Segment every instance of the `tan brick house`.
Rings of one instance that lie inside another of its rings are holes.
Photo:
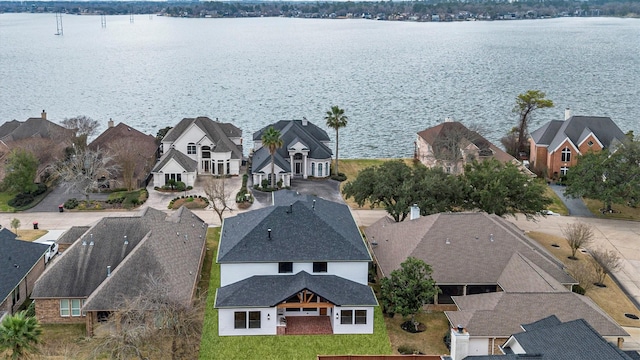
[[[85,323],[88,336],[93,335],[93,331],[98,322],[107,318],[112,311],[119,309],[126,300],[134,298],[145,292],[154,280],[161,280],[170,290],[169,299],[188,305],[194,298],[205,251],[207,224],[187,208],[183,207],[170,215],[152,208],[146,208],[139,217],[106,217],[82,234],[42,276],[36,283],[32,296],[36,304],[36,317],[42,323]]]

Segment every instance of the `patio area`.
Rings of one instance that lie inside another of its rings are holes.
[[[330,320],[328,316],[290,316],[286,318],[286,328],[285,335],[324,335],[333,333]]]

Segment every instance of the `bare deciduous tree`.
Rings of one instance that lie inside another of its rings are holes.
[[[602,249],[602,248],[590,251],[591,257],[591,262],[595,270],[597,276],[597,280],[596,285],[603,286],[605,278],[613,272],[619,270],[621,267],[621,260],[619,255],[615,251]]]
[[[84,149],[75,152],[66,160],[53,165],[50,169],[52,177],[61,181],[62,186],[66,187],[67,191],[74,189],[80,192],[86,197],[86,201],[90,201],[90,195],[92,191],[100,191],[100,180],[112,178],[116,174],[119,167],[113,161],[113,157],[107,152],[98,149],[95,151],[88,149]]]
[[[598,280],[597,276],[592,267],[588,263],[582,262],[575,262],[570,264],[567,268],[568,272],[574,279],[578,281],[580,286],[585,290],[585,292],[590,290]]]
[[[214,212],[218,215],[221,223],[223,219],[223,213],[228,210],[231,211],[230,205],[232,198],[227,188],[227,182],[226,178],[209,178],[204,185],[204,191]]]
[[[567,225],[561,229],[563,234],[565,237],[568,244],[571,248],[572,254],[569,258],[573,260],[577,260],[576,255],[577,250],[582,247],[586,247],[588,245],[592,242],[594,236],[592,227],[585,223],[580,222],[576,222]]]
[[[111,331],[105,336],[100,339],[100,344],[94,351],[94,357],[101,358],[106,352],[111,358],[122,359],[136,358],[141,359],[189,359],[197,355],[197,346],[199,342],[202,329],[203,307],[206,301],[206,295],[187,304],[177,299],[179,298],[165,282],[149,274],[149,280],[147,288],[134,298],[124,299],[110,317],[106,325]]]
[[[485,139],[475,130],[479,128],[478,124],[473,124],[468,127],[459,122],[448,121],[443,124],[442,130],[432,144],[434,160],[445,168],[449,168],[450,172],[454,174],[458,174],[462,172],[465,162],[470,162],[477,159],[481,156],[485,156],[492,153],[490,149],[490,143]]]
[[[146,175],[151,169],[155,159],[149,156],[149,143],[136,142],[126,138],[123,138],[112,141],[114,142],[109,146],[112,151],[115,163],[119,165],[120,173],[123,185],[129,192],[138,187],[137,180],[141,175]]]
[[[66,128],[71,129],[75,131],[77,137],[85,136],[86,137],[90,137],[94,135],[97,131],[99,125],[98,121],[84,115],[80,115],[75,117],[70,118],[66,118],[60,122]]]

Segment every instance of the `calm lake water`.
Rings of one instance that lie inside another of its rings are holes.
[[[45,108],[51,121],[79,115],[88,115],[105,125],[110,117],[153,135],[162,127],[173,125],[184,117],[207,116],[233,123],[242,129],[248,150],[253,131],[281,119],[306,118],[320,126],[331,104],[345,108],[350,119],[348,127],[340,131],[341,157],[406,157],[412,155],[415,133],[451,117],[468,125],[478,124],[487,138],[496,143],[517,121],[511,110],[517,95],[529,89],[541,89],[557,106],[537,113],[531,125],[532,129],[551,119],[563,119],[564,107],[571,107],[575,115],[610,116],[623,131],[634,130],[640,134],[640,19],[591,18],[570,18],[524,21],[438,23],[391,22],[364,20],[325,20],[274,18],[232,19],[185,19],[138,15],[132,24],[128,16],[107,16],[107,27],[102,29],[100,16],[63,16],[64,36],[55,36],[56,22],[54,14],[0,14],[0,122],[37,116]]]

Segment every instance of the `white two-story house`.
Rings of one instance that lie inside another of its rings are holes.
[[[161,158],[152,170],[155,186],[163,186],[170,180],[182,181],[188,186],[193,186],[197,175],[209,175],[222,176],[239,174],[243,159],[242,142],[242,131],[232,124],[215,121],[205,117],[184,118],[173,128],[167,132],[160,145]]]
[[[217,290],[215,306],[219,311],[219,335],[267,335],[305,333],[305,325],[325,331],[311,333],[340,334],[373,334],[374,307],[378,305],[375,296],[368,284],[368,271],[371,256],[349,209],[346,205],[288,191],[274,192],[272,206],[240,214],[224,220],[219,247],[217,261],[220,265],[221,287]]]
[[[326,178],[330,176],[330,166],[332,158],[332,151],[328,146],[330,139],[327,132],[307,120],[302,120],[282,120],[261,129],[253,134],[254,150],[252,161],[252,175],[254,184],[262,184],[263,179],[269,180],[271,173],[271,155],[268,148],[262,146],[262,135],[268,128],[272,127],[280,132],[283,146],[275,151],[274,158],[274,164],[275,182],[282,181],[283,186],[290,186],[291,177],[298,177],[306,179],[309,177]]]

